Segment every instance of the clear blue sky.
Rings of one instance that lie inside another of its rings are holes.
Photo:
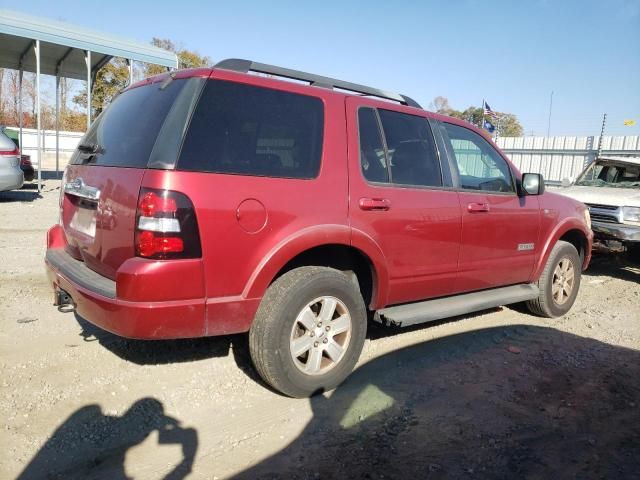
[[[189,0],[173,1],[123,1],[95,2],[67,0],[32,0],[17,3],[0,0],[0,5],[34,15],[48,17],[143,41],[156,37],[166,38],[216,60],[231,57],[241,57],[335,77],[407,94],[427,108],[436,95],[448,96],[451,106],[460,110],[486,99],[494,110],[516,113],[527,133],[546,135],[550,92],[554,91],[551,135],[598,135],[603,112],[609,113],[607,134],[640,135],[640,0],[561,0],[495,1],[491,0],[387,1],[252,1],[202,2]],[[624,119],[636,119],[636,127],[623,127]]]

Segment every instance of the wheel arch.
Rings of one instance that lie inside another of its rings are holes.
[[[553,248],[558,241],[565,241],[573,245],[576,249],[582,263],[583,271],[589,263],[592,239],[592,233],[586,231],[584,225],[576,219],[572,218],[557,225],[552,234],[548,236],[543,248],[542,253],[539,257],[535,266],[531,279],[533,281],[537,281],[544,269]]]
[[[382,253],[373,240],[356,235],[357,240],[353,243],[350,227],[339,225],[322,225],[306,229],[279,242],[263,259],[254,271],[243,293],[244,298],[261,298],[271,283],[288,271],[301,266],[323,266],[352,272],[356,278],[366,304],[371,309],[379,308],[386,298],[388,279]]]

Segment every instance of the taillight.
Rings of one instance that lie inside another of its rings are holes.
[[[161,259],[190,258],[197,258],[201,256],[201,249],[197,222],[193,205],[187,196],[179,192],[142,188],[139,195],[137,207],[135,241],[136,255],[146,258]]]
[[[15,150],[5,151],[0,151],[0,157],[12,157],[14,158],[10,158],[10,165],[11,167],[15,167],[19,165],[19,161],[18,157],[20,153],[18,148],[13,149]]]
[[[18,148],[16,147],[15,149],[8,151],[0,151],[0,156],[16,156],[20,154],[20,152]]]

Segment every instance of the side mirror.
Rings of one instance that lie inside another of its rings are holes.
[[[545,186],[543,177],[541,174],[533,173],[524,173],[522,176],[522,182],[521,182],[523,194],[526,195],[539,195],[545,192]]]
[[[568,187],[572,185],[572,180],[569,178],[566,177],[562,179],[561,186],[564,187]]]

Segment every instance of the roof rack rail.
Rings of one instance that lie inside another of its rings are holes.
[[[225,59],[214,65],[214,68],[229,70],[243,73],[247,73],[251,71],[297,80],[306,81],[312,85],[331,89],[336,88],[395,101],[405,105],[418,108],[422,108],[416,101],[407,96],[374,88],[340,80],[286,68],[265,64],[243,59]]]

